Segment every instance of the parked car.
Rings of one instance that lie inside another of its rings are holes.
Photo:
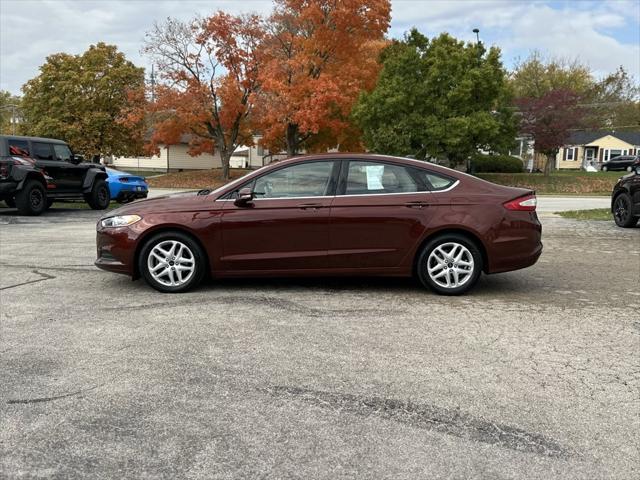
[[[633,172],[620,178],[614,187],[611,199],[611,211],[615,222],[618,226],[626,228],[632,227],[637,224],[640,217],[640,166],[636,166]]]
[[[106,172],[108,176],[107,182],[109,187],[111,198],[120,203],[127,203],[134,200],[146,198],[148,194],[148,185],[145,178],[106,167]]]
[[[154,288],[163,292],[181,292],[194,288],[207,273],[218,278],[227,277],[349,275],[403,276],[416,275],[424,285],[439,293],[449,295],[462,294],[473,286],[482,272],[497,273],[528,267],[536,262],[542,251],[541,226],[536,214],[536,196],[532,190],[497,185],[451,169],[411,159],[361,154],[327,154],[293,158],[268,165],[218,189],[169,196],[135,202],[108,213],[97,224],[97,266],[102,269],[144,279]]]
[[[94,209],[105,209],[109,205],[110,196],[106,181],[107,175],[102,166],[83,162],[83,157],[74,154],[66,143],[60,140],[47,138],[0,135],[0,200],[4,200],[10,207],[17,207],[20,213],[26,215],[40,215],[56,200],[84,200]]]
[[[618,156],[604,163],[601,168],[602,171],[614,171],[618,170],[631,172],[635,167],[640,166],[640,156]]]

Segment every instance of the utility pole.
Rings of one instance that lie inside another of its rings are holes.
[[[155,102],[155,87],[156,83],[154,69],[154,64],[152,64],[151,75],[150,75],[151,95],[151,99],[152,103]]]
[[[477,43],[479,44],[480,43],[479,36],[479,31],[481,31],[477,28],[475,28],[471,31],[476,34]]]

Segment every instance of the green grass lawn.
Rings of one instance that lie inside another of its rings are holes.
[[[88,210],[92,208],[85,202],[81,201],[66,201],[64,202],[54,202],[51,207],[51,209],[84,209]],[[122,205],[112,200],[106,210],[110,210],[116,208]]]
[[[571,211],[555,212],[557,214],[565,218],[569,218],[573,219],[582,220],[610,221],[613,219],[610,209],[606,208],[602,209],[576,210]]]
[[[572,195],[610,195],[614,185],[620,177],[626,174],[626,172],[601,172],[589,173],[582,171],[560,171],[552,173],[547,177],[540,173],[498,173],[476,174],[481,178],[499,184],[517,187],[528,188],[534,190],[539,194]]]

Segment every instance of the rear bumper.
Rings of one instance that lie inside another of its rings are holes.
[[[498,273],[516,270],[528,267],[536,263],[542,253],[543,245],[541,241],[542,227],[535,212],[509,212],[501,223],[493,241],[488,247],[488,264],[485,273]]]
[[[115,199],[116,201],[121,203],[131,201],[138,199],[143,199],[148,197],[148,191],[139,191],[121,190],[118,194]]]
[[[1,181],[0,184],[0,196],[12,196],[15,194],[18,184],[18,182],[8,181]]]

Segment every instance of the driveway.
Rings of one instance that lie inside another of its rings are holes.
[[[93,268],[96,212],[55,210],[37,219],[0,214],[0,478],[318,478],[414,478],[631,479],[640,472],[640,317],[640,229],[620,230],[610,222],[580,222],[557,218],[544,218],[544,252],[537,265],[522,271],[483,277],[470,296],[443,298],[423,290],[413,280],[383,279],[256,280],[209,282],[193,293],[165,296],[125,277]]]

